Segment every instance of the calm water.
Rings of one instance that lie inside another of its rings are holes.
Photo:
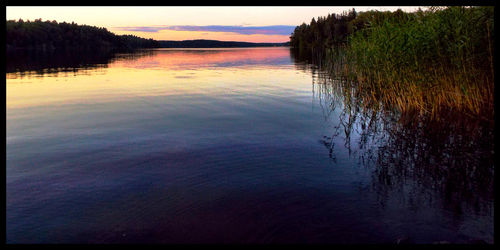
[[[182,49],[157,49],[134,53],[83,55],[17,56],[9,58],[7,66],[7,116],[6,243],[393,243],[402,238],[413,244],[443,241],[454,243],[493,242],[493,133],[480,124],[473,128],[448,122],[434,123],[426,122],[411,126],[396,118],[353,108],[336,95],[335,83],[314,66],[294,57],[288,48],[278,48]]]

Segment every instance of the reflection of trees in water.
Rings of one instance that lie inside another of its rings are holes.
[[[41,51],[24,51],[21,50],[7,53],[7,58],[6,73],[15,73],[18,77],[32,76],[54,75],[61,73],[85,74],[86,71],[102,68],[107,68],[108,65],[116,60],[125,59],[133,60],[145,56],[151,56],[154,52],[150,50],[139,50],[132,53],[121,53],[127,51],[115,51],[111,50],[93,51],[63,50],[56,50],[43,52]]]
[[[381,105],[371,102],[369,98],[363,98],[347,80],[340,78],[336,79],[318,70],[318,66],[310,66],[299,61],[295,66],[299,69],[313,73],[313,85],[315,96],[319,101],[326,119],[334,114],[338,115],[339,122],[334,128],[332,136],[325,136],[322,141],[329,151],[330,157],[335,160],[335,146],[344,146],[350,154],[354,151],[360,164],[373,169],[372,188],[378,195],[380,205],[385,206],[392,199],[398,199],[412,209],[417,209],[422,206],[437,206],[452,212],[458,219],[463,214],[477,214],[492,215],[494,167],[494,122],[477,119],[452,112],[444,111],[434,118],[411,111],[397,112],[386,110]],[[343,140],[343,145],[335,145],[335,143]],[[356,137],[356,141],[350,140]]]

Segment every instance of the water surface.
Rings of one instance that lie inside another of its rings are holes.
[[[314,66],[295,58],[286,47],[270,48],[188,49],[157,49],[128,53],[85,55],[22,56],[10,57],[7,66],[7,180],[7,243],[393,243],[402,238],[412,243],[493,241],[493,151],[488,146],[472,144],[464,151],[462,134],[449,135],[450,128],[430,123],[414,128],[399,125],[398,119],[383,119],[375,112],[362,114],[335,96],[334,82]],[[480,136],[491,138],[492,133],[483,129]]]

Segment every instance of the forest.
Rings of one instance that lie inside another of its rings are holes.
[[[123,49],[152,48],[159,47],[159,42],[152,39],[146,39],[131,35],[116,35],[105,28],[96,27],[87,25],[79,25],[73,22],[71,23],[52,21],[42,21],[40,18],[33,21],[18,19],[20,20],[8,20],[6,24],[6,39],[7,51],[18,49],[45,51],[57,49],[99,50],[114,49]]]
[[[450,7],[432,7],[414,12],[392,11],[370,11],[357,13],[354,9],[340,14],[331,14],[326,17],[313,18],[310,23],[297,26],[290,38],[290,44],[298,54],[321,59],[321,64],[330,69],[332,75],[345,77],[351,80],[347,83],[346,89],[352,89],[364,97],[365,106],[370,102],[376,105],[381,104],[396,108],[401,111],[416,110],[422,113],[434,113],[439,110],[450,109],[481,117],[493,118],[494,96],[494,7],[483,6],[479,7],[469,7],[454,6]]]

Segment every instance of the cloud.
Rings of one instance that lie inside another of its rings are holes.
[[[118,29],[126,31],[154,32],[162,30],[189,31],[222,32],[229,32],[248,35],[256,34],[273,35],[290,35],[296,27],[294,26],[283,25],[263,26],[228,26],[220,25],[198,26],[193,26],[186,25],[182,26],[151,26],[129,27],[117,27]]]
[[[148,27],[142,26],[144,27],[117,27],[117,29],[127,31],[131,31],[148,32],[158,32],[158,31],[166,28],[162,27]]]

